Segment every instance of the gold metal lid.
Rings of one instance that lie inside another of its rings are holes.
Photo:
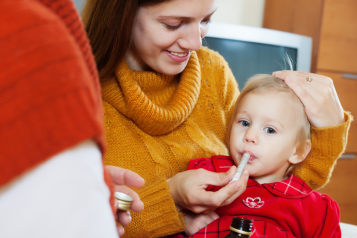
[[[118,209],[121,210],[129,210],[131,206],[131,204],[124,204],[119,201],[118,202]]]
[[[128,202],[132,202],[133,200],[134,199],[130,196],[124,193],[119,192],[115,192],[114,194],[116,198],[116,199]]]
[[[230,230],[235,232],[238,233],[245,235],[251,235],[252,233],[253,232],[248,232],[236,229],[232,227],[230,227]]]
[[[115,192],[114,194],[117,200],[118,204],[118,209],[123,210],[129,210],[131,206],[133,199],[132,197],[126,194],[119,192]]]

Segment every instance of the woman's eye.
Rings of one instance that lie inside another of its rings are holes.
[[[179,28],[182,24],[181,22],[180,24],[176,25],[172,25],[164,24],[166,27],[167,28],[170,30],[175,30]]]
[[[240,124],[245,127],[249,127],[250,125],[251,124],[247,121],[240,121]]]
[[[268,128],[270,127],[266,128],[263,130],[269,134],[274,134],[277,132],[272,128]]]

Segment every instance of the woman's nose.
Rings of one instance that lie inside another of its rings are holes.
[[[182,37],[178,43],[182,48],[195,51],[200,49],[202,45],[202,35],[200,27],[195,25],[189,28],[188,31],[184,32],[182,36]]]

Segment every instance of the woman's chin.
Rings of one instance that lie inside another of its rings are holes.
[[[179,64],[175,63],[177,64],[166,63],[159,66],[157,70],[156,68],[155,71],[166,75],[176,75],[181,73],[186,67],[188,61],[186,61]]]

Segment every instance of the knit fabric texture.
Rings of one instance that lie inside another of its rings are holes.
[[[0,63],[2,67],[0,73],[0,132],[1,136],[0,141],[1,150],[0,157],[0,187],[6,183],[49,158],[87,139],[94,139],[103,153],[105,149],[102,101],[99,80],[93,55],[81,21],[72,1],[68,0],[0,0]],[[105,175],[106,181],[111,187],[110,176]]]
[[[225,143],[227,128],[231,119],[235,103],[239,94],[237,84],[232,73],[224,59],[217,53],[203,47],[198,52],[193,52],[184,71],[179,76],[169,76],[154,72],[139,72],[130,69],[124,60],[119,65],[115,77],[102,81],[102,90],[104,110],[104,119],[108,149],[104,159],[105,163],[133,170],[142,176],[146,182],[144,188],[136,189],[145,205],[144,211],[140,213],[132,213],[132,222],[126,229],[124,237],[158,237],[185,231],[185,225],[183,215],[177,211],[166,180],[180,172],[185,171],[190,160],[197,158],[210,157],[214,155],[228,155],[229,153]],[[337,127],[321,129],[312,128],[313,148],[309,157],[300,169],[296,169],[296,175],[300,177],[312,187],[321,187],[328,180],[335,161],[344,150],[348,128],[350,121],[348,116],[347,122]]]

